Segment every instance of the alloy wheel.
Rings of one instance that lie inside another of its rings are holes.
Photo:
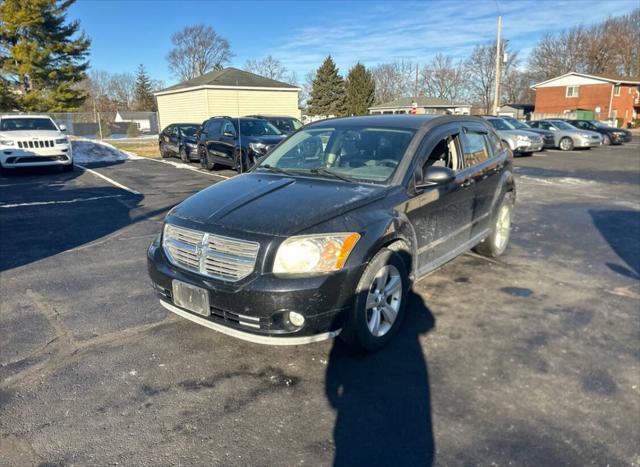
[[[511,223],[511,208],[509,204],[505,202],[500,209],[496,221],[494,243],[495,241],[495,246],[498,251],[502,251],[506,246],[509,239]]]
[[[368,292],[366,303],[366,319],[368,328],[372,335],[376,337],[381,337],[388,333],[396,319],[400,310],[403,289],[402,284],[402,277],[398,269],[393,265],[386,265],[381,268],[374,278]]]

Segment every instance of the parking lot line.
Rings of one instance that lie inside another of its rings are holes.
[[[94,170],[76,164],[76,168],[77,167],[85,171],[89,172],[98,177],[110,183],[115,186],[131,193],[135,195],[141,195],[141,193],[125,186],[114,180]]]
[[[106,195],[104,196],[98,196],[86,198],[77,198],[69,200],[44,201],[32,202],[20,203],[4,204],[0,204],[0,208],[9,208],[31,206],[49,205],[60,204],[66,204],[98,200],[112,198],[118,198],[124,195]]]
[[[181,162],[173,161],[158,159],[148,158],[150,160],[173,166],[173,167],[190,170],[207,175],[212,176],[218,177],[223,179],[227,179],[231,178],[231,177],[209,172],[192,166]]]

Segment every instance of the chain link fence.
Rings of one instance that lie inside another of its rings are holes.
[[[157,136],[159,132],[159,120],[157,112],[131,111],[118,111],[116,112],[72,112],[50,113],[36,113],[40,115],[48,115],[59,125],[65,125],[67,134],[79,137],[104,140],[115,139],[124,139],[147,138]]]

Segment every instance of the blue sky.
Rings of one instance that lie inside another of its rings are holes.
[[[203,23],[212,27],[229,41],[235,55],[230,65],[241,68],[247,59],[261,58],[269,54],[279,59],[302,80],[307,71],[317,68],[324,57],[331,53],[343,73],[358,60],[368,66],[397,59],[425,62],[436,53],[441,52],[458,57],[466,56],[476,44],[490,41],[495,38],[498,7],[503,16],[503,37],[510,40],[510,44],[524,59],[541,35],[579,24],[589,24],[600,21],[610,15],[626,13],[639,6],[638,0],[439,0],[420,2],[386,1],[172,1],[80,0],[70,8],[69,18],[80,20],[82,28],[92,40],[91,59],[92,68],[116,72],[133,72],[139,63],[143,63],[153,79],[162,79],[167,85],[177,82],[168,69],[165,57],[171,47],[170,35],[188,25]]]

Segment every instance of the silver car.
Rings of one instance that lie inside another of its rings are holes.
[[[515,154],[525,154],[530,155],[534,152],[541,151],[544,145],[543,137],[535,132],[517,129],[510,123],[504,119],[499,117],[485,116],[484,118],[491,123],[500,138],[511,150]]]
[[[602,145],[602,137],[599,133],[592,131],[577,128],[567,122],[560,120],[549,119],[529,122],[530,126],[549,130],[554,132],[555,146],[564,151],[569,151],[575,148],[589,148]]]

